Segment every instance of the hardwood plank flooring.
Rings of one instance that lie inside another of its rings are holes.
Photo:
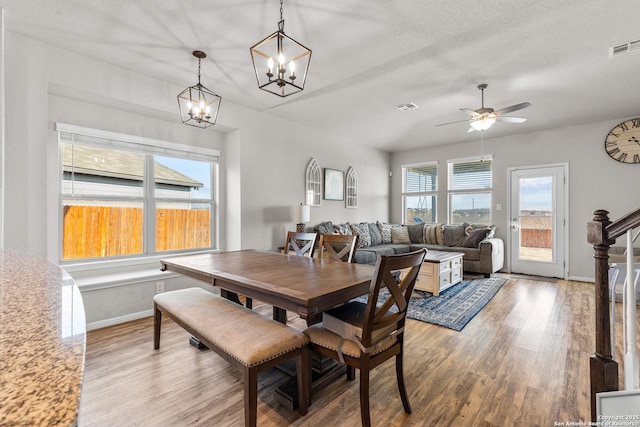
[[[390,361],[374,370],[371,379],[371,415],[375,426],[504,426],[508,425],[553,426],[555,422],[588,421],[590,416],[589,391],[589,357],[594,351],[594,284],[560,280],[556,284],[512,276],[485,308],[460,332],[409,319],[406,326],[405,377],[413,414],[404,414],[397,389],[394,363]],[[188,334],[171,321],[163,319],[161,350],[153,351],[153,321],[149,318],[88,332],[86,366],[79,421],[79,426],[243,426],[243,376],[212,351],[200,351],[187,344]],[[314,396],[308,415],[303,417],[275,402],[274,390],[286,375],[275,369],[259,375],[258,422],[259,426],[360,426],[358,380],[349,382],[341,378]],[[302,330],[306,325],[298,316],[289,315],[289,324]],[[255,309],[268,316],[272,308],[254,301]],[[620,361],[622,340],[620,319],[617,328]]]

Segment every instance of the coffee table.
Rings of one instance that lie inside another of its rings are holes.
[[[463,261],[464,253],[458,252],[447,252],[443,251],[429,250],[425,258],[415,285],[415,289],[431,292],[434,296],[438,296],[440,292],[456,284],[461,282],[463,275]]]

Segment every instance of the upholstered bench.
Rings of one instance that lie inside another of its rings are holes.
[[[154,349],[159,350],[162,312],[167,315],[183,328],[232,364],[240,368],[244,374],[244,409],[246,426],[256,426],[257,418],[257,374],[292,358],[297,357],[297,380],[300,414],[305,415],[308,411],[310,383],[310,352],[307,345],[308,339],[303,333],[259,314],[200,288],[189,288],[154,295]]]

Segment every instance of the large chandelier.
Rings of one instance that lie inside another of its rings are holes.
[[[259,88],[282,97],[285,97],[303,90],[310,61],[312,51],[288,36],[284,33],[283,0],[280,0],[280,20],[278,24],[278,30],[250,48],[253,63]]]
[[[202,128],[210,127],[216,123],[218,113],[221,101],[221,97],[202,85],[200,80],[201,74],[201,60],[206,58],[206,54],[201,51],[197,50],[192,53],[198,60],[198,84],[188,87],[177,96],[180,114],[183,123]]]

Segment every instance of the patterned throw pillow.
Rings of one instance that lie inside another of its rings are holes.
[[[489,232],[486,238],[493,238],[495,234],[496,226],[497,225],[477,224],[467,224],[467,226],[465,230],[467,235],[467,236],[473,231],[479,229],[489,229]]]
[[[377,226],[382,236],[382,243],[384,244],[388,244],[392,242],[391,233],[392,225],[387,223],[385,223],[377,222]]]
[[[444,243],[443,224],[425,224],[424,231],[424,242],[427,244],[434,244],[443,245]]]
[[[412,243],[410,238],[409,233],[407,226],[396,226],[392,227],[391,231],[392,243],[397,244],[410,244]]]
[[[352,230],[349,223],[344,223],[346,224],[334,224],[333,228],[335,233],[343,235],[350,235],[352,234]]]
[[[359,234],[358,243],[358,248],[365,248],[371,246],[371,235],[369,229],[368,223],[363,222],[358,224],[352,224],[351,227],[353,234]]]

